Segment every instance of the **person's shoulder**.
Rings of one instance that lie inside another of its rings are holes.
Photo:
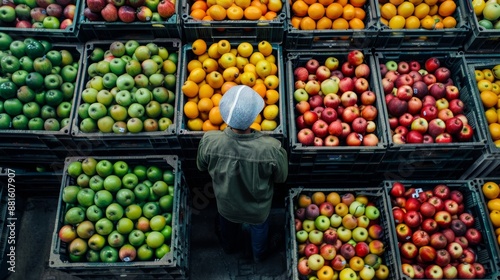
[[[217,130],[211,130],[204,132],[204,133],[203,137],[205,138],[214,137],[218,137],[222,135],[223,135],[223,131]]]

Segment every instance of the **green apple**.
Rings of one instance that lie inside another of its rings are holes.
[[[56,118],[57,116],[56,110],[51,106],[49,105],[43,105],[41,109],[41,111],[40,115],[42,119],[46,120],[50,118]]]
[[[46,56],[51,62],[53,66],[60,66],[62,62],[62,54],[57,50],[49,50],[51,51],[47,52]]]
[[[109,245],[115,248],[121,247],[124,244],[125,240],[125,236],[117,231],[118,230],[114,230],[108,235],[107,240]]]
[[[113,165],[113,170],[114,174],[121,178],[122,177],[126,174],[127,174],[129,170],[129,166],[128,165],[125,161],[121,160],[117,160]]]
[[[28,129],[28,125],[29,119],[24,115],[18,115],[13,118],[12,119],[12,125],[14,129],[21,130],[26,130]]]
[[[109,116],[105,116],[97,120],[97,126],[99,131],[105,133],[109,133],[113,132],[113,126],[115,122],[113,118]]]
[[[60,22],[58,18],[54,16],[48,16],[46,17],[45,17],[42,23],[43,23],[43,27],[49,29],[59,29],[60,25]]]
[[[62,60],[61,65],[63,67],[67,65],[73,65],[73,67],[78,68],[78,63],[74,63],[74,59],[72,53],[65,49],[61,50],[60,51],[62,56]]]
[[[35,118],[39,116],[40,114],[40,106],[35,102],[28,102],[23,105],[23,113],[26,117],[30,119],[30,120]]]
[[[166,223],[165,217],[161,215],[156,215],[150,219],[150,226],[151,230],[156,231],[160,231],[165,227]]]
[[[90,117],[95,120],[97,120],[107,115],[107,110],[106,106],[101,103],[97,102],[90,104],[88,112]]]
[[[119,76],[118,77],[116,81],[116,86],[117,84],[118,89],[123,90],[130,90],[135,86],[134,77],[129,74],[126,73]]]
[[[128,116],[127,109],[123,106],[116,104],[109,109],[109,113],[112,118],[116,121],[122,121],[126,120]]]
[[[124,212],[123,207],[119,204],[114,202],[112,203],[106,207],[105,214],[108,219],[112,221],[117,221],[123,217]]]
[[[120,57],[126,54],[126,51],[125,44],[120,41],[115,41],[111,43],[109,49],[112,55],[116,57]]]
[[[99,262],[100,260],[100,254],[99,256],[100,251],[92,250],[88,250],[85,255],[85,260],[88,262],[92,263]]]
[[[20,69],[20,63],[18,58],[13,55],[6,55],[8,56],[4,56],[0,61],[0,64],[1,68],[4,73],[13,73],[16,71]]]
[[[152,201],[145,203],[142,210],[143,216],[149,219],[159,214],[160,214],[160,208],[157,202],[153,202]]]
[[[17,91],[18,91],[18,87],[15,83],[10,80],[0,83],[0,97],[4,98],[2,99],[7,99],[11,98],[16,97]]]
[[[113,201],[113,195],[107,190],[103,189],[96,192],[94,196],[94,204],[99,207],[102,208],[109,206]]]
[[[150,166],[147,170],[147,179],[154,183],[160,180],[162,180],[163,174],[162,169],[157,166]]]
[[[165,238],[166,243],[170,243],[171,239],[172,231],[172,227],[170,225],[166,224],[162,230],[160,231],[163,235]]]
[[[83,239],[78,237],[71,241],[71,242],[68,247],[68,252],[70,253],[70,257],[71,259],[71,255],[79,257],[83,257],[85,254],[88,248],[87,242]]]
[[[33,66],[34,70],[44,76],[50,74],[52,70],[53,67],[50,61],[45,57],[36,57],[33,62]]]
[[[59,105],[64,99],[64,95],[61,90],[55,89],[51,89],[45,92],[45,103],[48,105],[55,107]]]
[[[159,68],[157,64],[154,60],[150,59],[145,59],[147,60],[142,61],[141,65],[142,71],[142,73],[148,77],[155,73],[159,70]]]
[[[171,90],[175,90],[177,78],[175,74],[166,74],[164,77],[164,81],[163,85],[168,89]]]
[[[63,202],[68,203],[75,204],[77,201],[77,195],[80,190],[80,187],[75,185],[69,185],[63,188],[62,197]]]
[[[110,89],[116,86],[117,77],[118,77],[117,75],[111,72],[107,72],[109,73],[104,74],[103,79],[103,85],[106,89]]]
[[[17,98],[22,102],[25,103],[30,102],[35,100],[36,95],[35,91],[29,88],[28,86],[24,85],[20,87],[19,88],[16,94],[17,94]]]
[[[71,65],[66,65],[61,69],[60,73],[63,80],[63,82],[69,82],[73,83],[76,81],[78,74],[78,69]]]
[[[5,5],[0,7],[0,21],[8,23],[10,22],[14,22],[16,18],[16,15],[15,8],[11,6]]]
[[[175,112],[175,108],[172,104],[168,103],[163,103],[160,105],[161,109],[161,116],[166,118],[173,119]]]
[[[166,244],[162,244],[161,246],[155,249],[155,256],[157,259],[161,259],[164,256],[170,252],[170,246],[169,246]]]
[[[175,175],[173,171],[174,170],[169,169],[165,169],[167,170],[164,170],[162,175],[163,181],[169,185],[169,186],[174,184],[175,180]]]
[[[142,209],[139,205],[135,204],[130,204],[132,205],[128,205],[125,209],[125,213],[126,217],[132,220],[136,220],[142,216]]]
[[[139,183],[134,189],[134,193],[137,201],[145,201],[149,198],[150,190],[147,186],[141,183]]]
[[[74,161],[70,163],[69,164],[67,168],[67,173],[70,177],[75,178],[77,178],[83,172],[82,169],[82,162],[78,161]]]
[[[30,72],[26,77],[25,82],[28,87],[34,90],[38,90],[42,88],[44,85],[44,79],[43,75],[37,72]]]
[[[121,187],[122,186],[122,182],[120,177],[116,175],[110,175],[105,177],[103,185],[105,190],[107,190],[112,193],[116,193]]]
[[[43,119],[39,117],[34,117],[36,118],[31,118],[28,123],[28,126],[29,130],[43,130],[44,128],[44,123]]]
[[[134,222],[130,219],[126,217],[122,217],[117,223],[116,226],[116,230],[121,234],[126,235],[130,233],[134,228]]]
[[[101,219],[104,215],[102,209],[95,205],[96,204],[89,206],[86,210],[86,217],[89,221],[96,222]]]
[[[101,91],[104,87],[103,78],[100,76],[94,76],[96,77],[92,77],[92,79],[88,82],[90,87],[91,87],[99,91],[100,89]]]
[[[95,175],[96,174],[96,170],[97,160],[93,157],[86,157],[82,162],[82,170],[86,175],[91,176]]]
[[[117,249],[107,245],[100,251],[100,260],[104,263],[113,263],[117,262],[119,258],[118,255],[118,251]]]
[[[8,50],[10,45],[13,41],[12,37],[8,34],[4,32],[0,32],[0,49],[1,51]]]
[[[95,229],[98,234],[105,236],[109,235],[113,230],[114,226],[112,221],[111,221],[105,217],[104,217],[100,219],[95,223]]]
[[[126,173],[122,178],[122,186],[127,189],[132,190],[135,188],[135,187],[139,182],[138,176],[133,173]]]
[[[115,97],[115,100],[117,104],[125,107],[131,106],[129,105],[132,104],[132,94],[127,90],[122,90],[118,91]]]
[[[139,103],[132,103],[128,108],[127,112],[128,114],[131,118],[142,118],[145,114],[145,109],[143,105]]]
[[[146,88],[139,88],[134,94],[136,102],[142,105],[146,105],[153,99],[153,95],[151,91]]]
[[[96,174],[92,176],[89,181],[89,188],[93,189],[96,192],[104,189],[103,184],[104,186],[104,179],[100,176],[97,174]]]
[[[4,130],[5,129],[9,129],[11,128],[12,118],[6,113],[0,113],[0,129]]]
[[[127,130],[132,133],[138,133],[142,131],[143,129],[143,122],[138,118],[130,118],[127,122]]]
[[[117,204],[118,202],[121,206],[126,207],[134,203],[135,201],[135,195],[133,191],[129,189],[121,188],[123,189],[118,190],[115,197]]]
[[[87,73],[90,78],[92,78],[98,75],[97,70],[97,62],[94,62],[90,64],[87,68]]]
[[[84,119],[89,118],[88,109],[90,106],[90,104],[88,103],[82,103],[77,109],[78,116],[82,119]]]
[[[90,221],[86,220],[77,225],[76,231],[78,236],[83,239],[86,240],[90,238],[94,233],[94,224]]]
[[[61,128],[61,123],[55,118],[49,118],[44,121],[44,130],[49,131],[59,131]]]
[[[85,103],[89,103],[91,104],[97,102],[97,95],[99,91],[93,88],[87,88],[83,90],[81,94],[82,98],[82,99]]]
[[[128,40],[125,44],[125,51],[128,56],[132,56],[134,53],[137,47],[141,46],[140,45],[138,41],[131,39],[133,40]]]
[[[21,69],[26,71],[28,72],[32,72],[34,71],[33,64],[33,60],[27,56],[25,55],[19,59],[20,67]]]
[[[20,87],[26,84],[26,77],[29,73],[28,71],[21,69],[20,69],[13,73],[12,74],[11,79],[13,83],[14,83],[19,87]]]
[[[164,182],[160,180],[154,183],[152,187],[152,191],[154,192],[156,196],[161,197],[167,194],[168,194],[168,185]]]
[[[60,88],[61,92],[62,91],[64,98],[65,101],[71,101],[73,98],[75,90],[75,84],[70,82],[63,82],[63,83]]]
[[[138,247],[144,244],[145,238],[146,238],[144,233],[141,230],[135,229],[131,231],[128,236],[128,241],[132,246],[137,247]]]
[[[113,165],[109,160],[103,159],[98,162],[96,166],[96,171],[101,177],[105,178],[113,173]]]
[[[25,54],[26,44],[21,40],[16,40],[12,42],[9,48],[11,54],[18,58],[20,58],[24,56]]]
[[[171,212],[173,208],[173,201],[174,199],[172,195],[168,194],[161,196],[159,200],[159,205],[162,212]]]
[[[135,165],[132,172],[136,175],[139,181],[142,181],[146,179],[147,177],[147,167],[143,165]]]
[[[64,218],[66,222],[72,225],[76,225],[84,221],[85,217],[85,211],[80,207],[71,207],[66,213]]]
[[[93,234],[88,240],[88,245],[91,250],[99,251],[105,246],[106,242],[106,237],[105,239],[102,235],[95,233],[97,234]]]
[[[153,231],[149,233],[146,238],[146,243],[149,247],[154,249],[158,248],[164,244],[165,239],[163,235],[159,232],[157,231]]]
[[[96,68],[98,75],[102,76],[110,72],[110,62],[105,60],[102,60],[97,63],[97,68]]]
[[[84,133],[91,133],[96,131],[97,129],[97,125],[96,121],[89,117],[84,119],[80,122],[79,129]]]
[[[173,123],[171,119],[164,117],[162,117],[158,122],[160,132],[161,131],[166,131],[170,125],[174,124]]]
[[[95,193],[92,189],[88,188],[83,188],[78,192],[77,196],[77,200],[79,204],[83,206],[88,207],[94,204],[94,199]]]
[[[129,75],[133,77],[134,77],[137,75],[141,74],[142,71],[141,64],[139,61],[135,60],[131,59],[133,60],[128,61],[125,66],[125,72]]]
[[[152,259],[154,254],[154,250],[146,244],[142,244],[137,250],[137,259],[143,261],[147,261]]]
[[[83,188],[87,188],[89,184],[90,177],[87,175],[83,173],[77,177],[77,185]]]
[[[116,57],[112,59],[109,64],[109,68],[110,72],[118,76],[123,74],[126,72],[125,68],[127,63],[126,62],[126,61],[121,58]]]
[[[172,220],[173,216],[172,213],[168,212],[166,212],[162,214],[166,219],[166,221],[168,225],[172,225]]]
[[[98,47],[94,47],[94,48],[91,53],[89,57],[89,58],[92,62],[96,62],[100,61],[104,59],[104,50],[102,48]]]

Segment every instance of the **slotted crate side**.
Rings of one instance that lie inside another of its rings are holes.
[[[373,1],[367,1],[363,8],[366,13],[366,17],[364,21],[365,29],[358,29],[336,30],[331,29],[327,30],[301,30],[292,26],[291,21],[293,15],[291,9],[291,4],[287,3],[284,7],[286,12],[286,39],[284,46],[287,51],[308,50],[340,50],[352,48],[365,49],[375,46],[378,34],[380,30],[376,20],[376,15],[371,7],[374,5]]]
[[[178,116],[178,108],[180,86],[177,81],[175,88],[174,115],[171,125],[164,131],[157,131],[133,133],[129,132],[122,134],[96,132],[88,133],[83,132],[79,127],[81,120],[80,116],[77,114],[73,117],[71,130],[72,142],[69,149],[75,153],[93,154],[96,153],[108,153],[112,154],[112,150],[130,153],[148,151],[156,152],[165,151],[169,151],[174,154],[179,154],[180,150],[180,145],[177,138],[176,129],[176,124]],[[107,49],[114,40],[102,41],[94,41],[86,42],[84,49],[86,59],[83,62],[83,68],[85,72],[80,81],[78,96],[76,100],[76,109],[85,102],[81,99],[81,94],[90,78],[87,69],[92,63],[89,57],[93,50],[97,47]],[[181,43],[180,39],[155,39],[151,41],[150,40],[136,40],[141,44],[154,43],[161,47],[165,47],[170,52],[177,52],[180,57]],[[177,61],[177,70],[176,74],[179,78],[178,72],[182,63],[180,58]]]
[[[381,241],[386,245],[385,250],[382,256],[382,263],[388,267],[390,272],[390,279],[400,279],[394,274],[397,270],[397,262],[395,255],[397,248],[394,238],[390,232],[390,227],[388,202],[385,197],[385,195],[381,189],[373,186],[373,184],[365,187],[353,187],[347,186],[331,188],[329,187],[322,188],[313,186],[307,187],[302,186],[289,189],[289,193],[285,199],[285,210],[286,214],[285,227],[286,240],[287,272],[287,279],[291,279],[295,280],[308,278],[299,274],[297,269],[299,257],[296,237],[295,222],[295,212],[297,208],[297,202],[300,194],[312,195],[313,193],[318,191],[322,192],[326,195],[331,192],[336,192],[341,195],[349,192],[355,195],[366,195],[371,202],[380,210],[379,223],[384,231]]]
[[[492,240],[492,235],[488,228],[477,191],[471,186],[471,181],[463,180],[409,180],[395,181],[387,180],[382,183],[380,188],[384,190],[389,206],[387,207],[392,208],[390,193],[393,183],[398,182],[402,183],[408,191],[409,188],[421,189],[424,191],[432,189],[439,184],[444,184],[448,186],[450,190],[457,190],[462,192],[465,206],[465,211],[473,215],[475,219],[474,227],[482,232],[483,239],[480,244],[476,246],[476,251],[477,261],[485,267],[486,273],[485,279],[496,280],[499,275],[499,257],[497,251],[489,244],[496,241]],[[410,278],[401,272],[401,265],[402,263],[400,253],[396,252],[397,271],[399,274],[398,279],[409,280]],[[396,225],[392,211],[389,211],[389,219],[391,226],[390,234],[393,236],[393,240],[397,240],[395,229]],[[397,247],[397,242],[393,246]]]
[[[454,84],[459,90],[461,99],[465,105],[464,114],[467,118],[474,131],[473,139],[469,142],[438,143],[426,144],[395,144],[392,138],[388,136],[389,144],[388,149],[380,168],[379,171],[384,171],[384,164],[391,163],[398,160],[402,162],[410,160],[417,162],[421,160],[429,162],[433,160],[438,168],[443,161],[462,159],[472,164],[483,152],[486,141],[484,128],[480,124],[480,118],[476,109],[479,105],[473,95],[466,65],[463,55],[453,52],[445,52],[438,51],[430,53],[418,52],[400,52],[396,53],[382,52],[375,53],[377,64],[384,63],[391,60],[398,61],[407,61],[414,60],[421,61],[432,56],[437,57],[440,61],[442,66],[448,67],[452,73],[452,77]],[[386,115],[384,120],[389,129],[389,121],[387,110],[385,110]],[[386,132],[390,134],[390,129]]]
[[[78,15],[83,14],[83,9],[81,9],[81,3],[85,3],[85,0],[75,0],[77,1],[72,1],[75,6],[74,17],[73,24],[64,29],[31,28],[21,28],[15,27],[16,20],[12,25],[3,23],[0,27],[0,31],[8,34],[11,36],[29,37],[33,37],[46,40],[50,42],[57,43],[74,43],[81,42],[80,33],[80,20]],[[35,5],[38,7],[40,5]]]
[[[285,148],[287,133],[286,121],[287,117],[285,102],[286,97],[285,86],[285,75],[284,64],[282,59],[283,55],[281,46],[273,43],[272,45],[273,49],[272,55],[276,56],[276,63],[278,70],[279,85],[276,89],[280,95],[277,104],[279,108],[278,118],[276,118],[278,125],[273,131],[262,131],[262,133],[275,138],[281,142]],[[182,109],[187,101],[187,97],[179,89],[178,115],[176,127],[177,127],[177,133],[181,148],[183,151],[187,151],[183,157],[190,158],[195,155],[194,150],[196,150],[200,141],[204,134],[204,131],[193,131],[188,128],[187,125],[188,120]],[[185,82],[188,76],[187,69],[187,64],[196,57],[192,52],[192,44],[185,44],[183,48],[181,61],[183,62],[182,70],[178,83],[181,84]],[[231,42],[231,47],[234,48],[239,44],[236,42]],[[258,42],[251,43],[255,50]]]
[[[172,170],[175,177],[173,210],[172,211],[172,233],[170,251],[162,259],[150,261],[142,261],[107,263],[70,262],[66,253],[67,247],[57,236],[64,219],[65,206],[62,200],[62,191],[64,187],[71,183],[73,179],[66,172],[71,162],[78,161],[83,161],[86,157],[70,157],[66,159],[55,223],[50,254],[49,267],[60,270],[81,278],[94,278],[98,276],[112,278],[128,277],[132,279],[154,279],[160,277],[167,279],[188,279],[189,262],[190,230],[191,211],[188,200],[189,193],[181,167],[181,163],[176,155],[166,156],[147,156],[125,157],[121,156],[107,157],[94,157],[98,161],[104,159],[114,162],[121,160],[130,165],[153,165],[163,168]]]
[[[371,11],[375,14],[380,29],[373,47],[377,50],[382,50],[386,51],[393,50],[402,51],[421,50],[458,50],[462,49],[469,35],[470,28],[466,15],[461,7],[465,5],[465,1],[460,0],[456,1],[457,7],[453,15],[457,22],[456,27],[450,28],[427,30],[422,28],[414,29],[392,29],[380,22],[381,14],[379,0],[374,0],[375,5],[373,5],[374,11]]]
[[[299,142],[297,135],[299,131],[296,124],[296,113],[295,106],[296,102],[293,95],[294,91],[294,69],[306,63],[310,59],[315,58],[321,63],[331,56],[336,57],[342,63],[342,57],[346,56],[348,52],[344,52],[288,52],[287,63],[287,108],[290,115],[288,118],[289,136],[289,160],[291,164],[299,163],[329,165],[335,165],[350,171],[352,164],[365,164],[380,163],[384,157],[387,147],[386,123],[384,119],[384,112],[383,96],[379,94],[378,77],[375,73],[378,69],[370,52],[364,51],[365,59],[372,72],[368,80],[370,85],[370,89],[376,94],[376,103],[374,104],[377,109],[378,113],[376,120],[376,134],[379,140],[377,146],[349,146],[342,144],[342,146],[329,147],[325,146],[320,147],[316,146],[306,146]]]
[[[80,36],[83,42],[91,40],[111,40],[109,39],[125,40],[134,39],[132,40],[142,39],[176,38],[180,39],[182,38],[182,34],[180,18],[180,1],[175,1],[175,13],[169,18],[164,21],[153,21],[143,22],[136,20],[130,23],[126,23],[119,20],[115,22],[107,22],[103,20],[97,21],[91,21],[84,16],[83,12],[78,14],[79,16]],[[85,1],[81,1],[81,10],[83,11],[87,6]]]
[[[26,149],[32,151],[32,153],[43,152],[40,150],[45,149],[51,155],[50,151],[64,150],[71,141],[70,130],[71,130],[71,119],[75,118],[76,112],[75,105],[78,93],[78,84],[83,77],[82,74],[82,63],[84,59],[84,52],[83,45],[78,43],[52,43],[52,49],[57,50],[68,50],[72,55],[75,61],[73,61],[79,65],[77,77],[75,81],[75,89],[73,97],[70,102],[71,102],[73,106],[69,115],[70,124],[57,131],[35,130],[13,130],[15,129],[0,130],[0,147],[7,149]],[[12,37],[16,39],[20,39],[23,37]]]
[[[258,43],[264,39],[272,43],[284,43],[286,26],[285,17],[286,19],[285,8],[287,1],[282,0],[283,6],[282,10],[278,12],[276,17],[271,20],[229,20],[215,21],[197,20],[190,15],[190,10],[193,0],[182,0],[182,13],[183,37],[186,43],[191,43],[198,39],[202,39],[208,42],[216,42],[223,39],[232,40],[239,40]]]

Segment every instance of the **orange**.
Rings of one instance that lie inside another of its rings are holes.
[[[210,98],[206,97],[200,99],[197,105],[198,105],[198,109],[201,113],[202,112],[208,113],[213,107],[214,106],[212,101]]]
[[[263,115],[265,119],[270,120],[275,120],[279,113],[279,108],[276,104],[272,104],[264,107],[263,111]]]
[[[237,6],[232,6],[227,9],[227,18],[233,20],[241,20],[243,17],[243,10],[241,7]]]
[[[308,16],[313,19],[315,20],[319,20],[320,19],[324,16],[325,12],[325,9],[323,5],[319,3],[314,3],[310,5],[308,9]]]
[[[256,123],[260,124],[262,121],[262,114],[258,114],[254,121],[254,123]]]
[[[439,21],[438,23],[437,21],[434,27],[434,29],[442,29],[444,28],[444,24],[443,23]]]
[[[217,5],[212,5],[207,11],[209,16],[212,18],[217,21],[223,20],[225,19],[227,14],[226,9],[221,6],[216,4]]]
[[[437,5],[434,5],[430,6],[429,16],[430,14],[431,16],[434,15],[438,14],[438,12],[439,6]]]
[[[386,26],[389,26],[389,21],[386,19],[382,17],[380,18],[380,22]]]
[[[354,18],[349,21],[349,25],[350,29],[354,29],[355,30],[360,29],[364,29],[365,27],[364,23],[361,19],[357,18]]]
[[[342,15],[343,11],[343,6],[338,3],[333,3],[329,5],[328,6],[326,9],[326,16],[331,19],[334,20],[338,18]]]
[[[216,106],[212,108],[209,113],[209,121],[214,125],[220,125],[224,122],[223,121],[222,117],[220,113],[220,109],[219,106]]]
[[[456,9],[456,3],[452,0],[447,0],[439,4],[438,14],[444,17],[453,15]]]
[[[455,28],[457,24],[457,22],[455,18],[451,16],[446,16],[442,21],[445,28]]]
[[[316,29],[320,30],[327,29],[331,29],[332,27],[332,23],[333,23],[331,19],[327,17],[322,17],[322,18],[318,20],[316,25]]]
[[[500,227],[496,229],[495,232],[496,235],[500,235]]]
[[[216,60],[212,58],[208,58],[203,61],[202,66],[204,70],[206,73],[210,73],[210,72],[218,70],[219,65],[218,64],[217,60]]]
[[[349,3],[355,7],[363,7],[365,5],[366,1],[367,0],[350,0]]]
[[[402,16],[401,15],[397,15],[395,16],[389,20],[389,27],[392,29],[402,29],[404,28],[406,23],[406,19]]]
[[[309,5],[310,5],[317,2],[317,0],[303,0]]]
[[[207,84],[204,84],[199,87],[199,97],[202,98],[210,98],[212,97],[214,93],[214,89]]]
[[[482,71],[484,75],[484,78],[489,81],[492,82],[494,82],[495,78],[491,69],[483,69]]]
[[[491,90],[492,86],[492,83],[488,80],[486,78],[483,78],[483,79],[477,82],[477,86],[480,92],[487,90]],[[484,73],[483,76],[484,77]]]
[[[337,30],[344,29],[349,29],[349,25],[348,21],[343,18],[338,18],[333,21],[332,28]]]
[[[484,79],[484,73],[480,70],[476,69],[475,72],[475,76],[476,82],[478,82]]]
[[[500,211],[496,210],[494,210],[490,212],[489,216],[493,226],[496,228],[499,228],[500,226]],[[500,237],[499,238],[500,240]]]
[[[402,16],[406,18],[412,15],[413,15],[414,9],[415,9],[413,4],[410,2],[406,2],[405,0],[405,2],[398,6],[397,9],[397,14]]]
[[[421,21],[421,26],[425,29],[431,30],[434,29],[435,23],[434,19],[430,16],[425,16]]]
[[[326,200],[326,201],[330,202],[333,206],[335,206],[339,203],[341,202],[341,198],[339,194],[340,193],[335,192],[331,192],[327,195]]]
[[[256,74],[255,65],[250,63],[248,65],[247,63],[244,67],[242,72],[250,72]]]
[[[354,18],[355,16],[355,11],[354,6],[353,6],[350,4],[346,4],[343,9],[343,12],[342,17],[347,20],[350,20]]]
[[[277,17],[277,13],[272,11],[268,11],[265,15],[264,13],[264,17],[268,20],[272,20]]]
[[[268,75],[264,80],[264,84],[266,85],[267,89],[276,89],[279,85],[279,78],[275,75]]]
[[[196,0],[191,6],[191,10],[200,9],[204,11],[206,11],[208,9],[208,5],[206,1],[204,0]]]
[[[420,20],[415,16],[411,16],[407,18],[406,19],[405,28],[408,29],[416,29],[420,28]]]
[[[340,4],[340,5],[344,6],[350,1],[348,0],[336,0],[335,2]]]
[[[254,90],[263,98],[266,96],[266,92],[267,90],[266,86],[262,83],[257,83],[251,88]]]
[[[188,119],[186,124],[187,126],[190,131],[200,131],[202,130],[202,126],[203,122],[200,118],[196,118],[192,119]]]
[[[404,2],[404,0],[390,0],[388,1],[396,6],[398,6]]]
[[[266,13],[267,11],[267,5],[262,3],[262,2],[258,0],[254,0],[251,2],[251,6],[254,6],[260,9],[262,14],[262,15]]]
[[[488,124],[495,123],[498,121],[498,118],[496,109],[492,107],[486,110],[485,111],[485,115]]]
[[[357,7],[355,7],[355,18],[357,18],[361,20],[364,20],[366,16],[366,13],[364,9]]]
[[[206,15],[206,12],[204,10],[200,9],[194,9],[190,12],[190,16],[194,18],[194,19],[203,20],[203,19]],[[200,2],[202,1],[198,1],[196,2]]]
[[[202,62],[198,60],[194,59],[189,61],[187,66],[188,72],[191,72],[193,69],[202,67]]]
[[[480,93],[480,97],[484,107],[487,108],[488,108],[492,107],[496,105],[498,101],[498,97],[497,96],[493,91],[489,90],[485,90]]]
[[[397,15],[397,8],[394,4],[390,3],[384,3],[380,9],[381,11],[381,15],[384,19],[389,20],[395,16]]]
[[[262,10],[255,6],[250,6],[246,8],[245,7],[244,14],[245,19],[250,20],[258,20],[262,15]]]
[[[415,16],[420,19],[422,19],[429,14],[430,9],[429,5],[425,3],[420,3],[422,4],[417,5],[414,10],[414,16]]]
[[[233,81],[228,81],[224,82],[220,89],[221,94],[223,94],[232,87],[236,85],[237,85],[237,83]],[[214,101],[214,105],[216,105],[215,103]]]
[[[500,188],[498,184],[492,181],[487,181],[489,182],[485,182],[482,187],[482,191],[484,196],[489,199],[493,199],[497,198],[500,193]]]
[[[205,131],[215,130],[219,130],[219,126],[212,124],[209,119],[208,119],[204,121],[202,126],[202,130]]]
[[[200,112],[199,117],[200,119],[204,121],[208,120],[208,112]]]
[[[199,88],[197,84],[194,81],[186,80],[181,88],[182,92],[188,97],[193,97],[197,96]]]
[[[183,110],[187,118],[193,119],[199,116],[198,106],[195,102],[191,101],[188,101],[184,106]]]
[[[437,4],[438,2],[438,0],[424,0],[424,3],[428,4],[429,6],[433,6]]]
[[[201,82],[205,79],[206,73],[203,68],[198,68],[200,67],[193,69],[194,70],[190,72],[188,77],[187,79],[196,83],[198,83],[197,84]]]
[[[280,12],[282,9],[282,5],[283,5],[281,0],[269,0],[268,4],[267,2],[267,7],[268,11],[276,12]]]
[[[222,98],[222,94],[217,92],[213,94],[211,98],[212,102],[213,102],[214,106],[218,106],[221,98]]]
[[[487,202],[487,206],[490,211],[491,211],[495,210],[500,211],[500,198],[495,198],[493,199],[492,199]]]
[[[319,3],[326,7],[335,2],[333,1],[335,0],[318,0],[318,4]]]
[[[272,89],[270,89],[266,91],[264,98],[266,104],[275,104],[278,102],[279,98],[279,94],[276,90]]]
[[[498,123],[492,123],[488,125],[489,131],[493,140],[495,140],[495,141],[500,139],[500,124]]]
[[[192,44],[192,52],[197,55],[201,55],[205,53],[207,49],[207,45],[205,41],[202,39],[196,39]]]
[[[302,19],[300,23],[300,29],[303,30],[315,30],[316,28],[316,21],[311,18],[307,16],[303,18]]]
[[[291,23],[291,24],[294,28],[299,29],[300,27],[300,23],[302,19],[302,17],[292,16],[290,23]]]
[[[224,82],[224,80],[222,74],[217,71],[213,71],[207,75],[206,78],[206,82],[215,89],[220,88]]]
[[[265,60],[265,56],[260,52],[253,52],[249,59],[250,63],[256,67],[258,61],[259,62],[261,60]]]
[[[261,41],[260,41],[257,47],[258,47],[258,51],[265,57],[270,56],[272,53],[272,46],[270,42],[265,40]]]
[[[492,90],[495,94],[499,95],[500,93],[500,85],[496,83],[492,83],[491,92]],[[500,108],[499,106],[498,108]]]
[[[292,5],[292,11],[294,16],[301,17],[306,16],[308,11],[309,5],[303,1],[301,0],[297,0],[299,1],[295,1]]]
[[[312,203],[319,205],[324,202],[326,201],[326,195],[321,191],[316,191],[311,195],[311,199]]]

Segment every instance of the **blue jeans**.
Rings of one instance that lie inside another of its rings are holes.
[[[269,217],[265,222],[258,224],[235,223],[230,221],[219,215],[219,222],[221,233],[221,241],[225,252],[229,253],[233,253],[237,251],[239,246],[243,244],[245,246],[250,242],[251,248],[255,261],[259,261],[264,258],[267,250],[268,245]],[[251,239],[244,238],[242,243],[239,237],[248,235],[244,233],[249,233]]]

